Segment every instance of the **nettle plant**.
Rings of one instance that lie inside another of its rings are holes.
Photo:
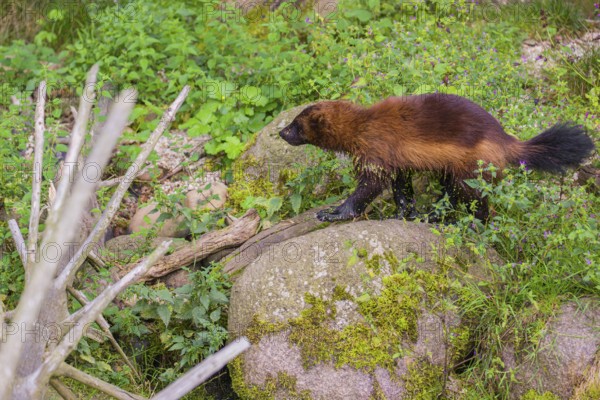
[[[563,177],[560,181],[533,173],[522,164],[518,169],[503,170],[504,180],[492,184],[483,179],[483,173],[494,175],[498,172],[494,166],[481,165],[479,178],[466,182],[489,198],[494,215],[484,224],[465,211],[459,211],[456,223],[434,228],[434,232],[442,235],[448,247],[469,248],[475,255],[490,256],[489,249],[495,249],[501,258],[488,258],[485,281],[475,282],[462,288],[461,305],[463,316],[472,326],[471,343],[475,346],[472,358],[460,368],[462,374],[474,382],[478,392],[485,393],[496,392],[508,397],[512,378],[511,371],[506,370],[501,355],[509,339],[518,349],[526,349],[533,358],[545,331],[545,324],[562,302],[600,293],[600,227],[597,216],[600,211],[600,199],[586,187],[575,185],[570,177]]]
[[[444,227],[443,231],[453,244],[466,245],[478,254],[484,254],[485,248],[494,247],[507,263],[495,266],[496,272],[516,285],[527,285],[535,288],[534,296],[543,296],[551,293],[600,294],[600,225],[597,220],[600,210],[600,198],[585,186],[576,185],[571,177],[553,178],[532,173],[524,164],[518,169],[505,170],[502,182],[488,183],[482,178],[485,172],[496,176],[497,170],[494,166],[480,167],[480,178],[466,182],[490,198],[494,215],[485,225],[469,216],[461,217],[457,224]]]
[[[159,334],[160,345],[150,348],[148,356],[150,365],[154,359],[163,357],[165,349],[169,351],[167,356],[172,357],[171,368],[164,370],[161,380],[168,382],[174,378],[183,370],[214,353],[225,344],[228,337],[226,326],[226,314],[231,284],[227,276],[222,273],[218,267],[214,267],[190,272],[188,276],[189,283],[179,288],[172,290],[159,286],[133,285],[123,296],[124,301],[135,300],[135,306],[121,310],[114,306],[108,307],[106,314],[113,320],[115,332],[123,336],[142,338],[148,334]]]

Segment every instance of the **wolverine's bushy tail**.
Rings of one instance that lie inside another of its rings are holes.
[[[530,140],[523,142],[518,156],[520,161],[524,161],[528,167],[542,171],[555,172],[564,172],[566,167],[576,167],[587,157],[588,157],[595,148],[594,144],[583,128],[569,123],[562,123],[553,126]]]

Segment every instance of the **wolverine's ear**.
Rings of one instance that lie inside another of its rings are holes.
[[[323,119],[322,115],[318,114],[312,114],[314,115],[310,115],[309,122],[310,127],[313,131],[317,132],[320,128],[323,121]]]
[[[311,129],[316,132],[322,131],[327,128],[329,124],[329,120],[324,113],[319,110],[315,110],[310,116],[310,120],[309,121]]]
[[[315,105],[311,105],[302,110],[296,117],[295,120],[301,121],[302,120],[306,121],[311,119],[313,114],[315,110]]]

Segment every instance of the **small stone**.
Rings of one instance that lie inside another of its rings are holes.
[[[216,181],[210,183],[210,187],[206,189],[191,190],[186,195],[185,206],[196,211],[198,209],[203,210],[214,210],[222,208],[226,201],[228,188],[224,183]]]
[[[134,233],[139,231],[144,228],[149,228],[157,223],[158,218],[160,217],[161,211],[157,209],[157,203],[152,202],[145,206],[146,207],[139,208],[131,220],[129,226],[129,232]],[[184,216],[180,216],[177,218],[169,218],[163,221],[163,225],[158,234],[159,236],[175,238],[181,238],[187,236],[189,233],[189,229],[185,228],[180,228],[179,226],[184,220]],[[146,216],[150,219],[149,223],[144,220]],[[163,210],[162,212],[168,212],[167,210]]]

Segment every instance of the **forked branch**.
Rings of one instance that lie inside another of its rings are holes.
[[[158,140],[168,126],[174,119],[176,113],[187,96],[190,90],[189,86],[185,86],[179,95],[169,108],[166,110],[157,126],[140,153],[129,168],[126,174],[128,178],[121,181],[118,187],[107,205],[105,210],[93,230],[61,273],[55,283],[56,287],[65,290],[77,271],[84,261],[95,243],[98,243],[100,239],[105,232],[117,211],[126,192],[140,168],[144,165],[148,157],[155,146]]]
[[[145,259],[133,270],[120,280],[109,286],[97,297],[75,313],[73,316],[77,317],[72,328],[56,347],[48,356],[36,374],[36,380],[38,385],[48,381],[51,376],[77,345],[90,324],[95,321],[112,300],[124,289],[141,278],[157,260],[161,258],[167,251],[172,242],[171,240],[163,242]]]

